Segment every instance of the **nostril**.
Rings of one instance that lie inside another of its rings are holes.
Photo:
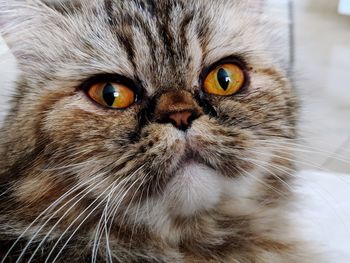
[[[168,117],[172,124],[173,122],[174,126],[181,130],[186,130],[190,127],[191,123],[195,118],[195,114],[191,111],[180,111],[182,112],[177,112],[169,114]]]
[[[175,90],[173,91],[169,91],[161,95],[155,102],[155,106],[154,111],[152,115],[152,119],[156,122],[166,124],[171,123],[175,127],[180,130],[185,131],[189,129],[193,121],[198,118],[204,113],[202,109],[198,104],[195,99],[192,93],[184,90]]]

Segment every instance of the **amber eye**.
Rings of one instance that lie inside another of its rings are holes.
[[[116,83],[99,83],[92,86],[88,89],[88,94],[91,99],[100,104],[107,107],[118,109],[123,109],[128,107],[132,105],[135,101],[136,97],[134,91],[124,85]]]
[[[241,89],[243,85],[245,80],[245,76],[243,70],[238,66],[234,64],[222,64],[210,72],[207,76],[204,82],[204,91],[209,94],[217,95],[222,96],[227,96],[232,95],[236,93]]]

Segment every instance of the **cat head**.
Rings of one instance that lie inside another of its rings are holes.
[[[1,181],[8,186],[8,202],[13,202],[11,213],[24,213],[28,222],[32,222],[41,212],[52,205],[46,214],[65,217],[59,224],[79,223],[85,218],[95,226],[106,208],[114,223],[141,221],[156,228],[164,218],[190,217],[216,210],[228,199],[238,213],[249,213],[263,203],[274,203],[288,192],[284,180],[288,181],[292,167],[292,154],[283,147],[295,138],[297,103],[281,57],[281,47],[275,31],[262,15],[245,1],[220,0],[112,1],[79,1],[52,5],[47,2],[2,1],[1,6],[1,31],[17,59],[21,73],[13,100],[11,111],[2,131],[1,148],[4,158],[0,161]]]

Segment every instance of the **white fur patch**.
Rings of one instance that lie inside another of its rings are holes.
[[[186,216],[191,215],[204,210],[212,209],[220,200],[222,189],[222,176],[212,169],[204,165],[193,162],[187,164],[180,170],[176,174],[165,190],[164,197],[168,200],[166,201],[172,210],[170,212],[176,215]]]

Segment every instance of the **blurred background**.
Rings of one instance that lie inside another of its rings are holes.
[[[302,219],[306,238],[318,241],[320,245],[330,258],[328,262],[341,263],[348,263],[350,256],[350,0],[267,0],[263,1],[259,0],[259,4],[274,17],[278,17],[285,25],[285,36],[290,48],[290,53],[285,55],[292,59],[296,85],[302,102],[300,129],[300,145],[297,150],[298,164],[301,171],[297,176],[301,179],[298,190],[302,205],[296,219]],[[11,91],[11,86],[7,84],[14,80],[16,75],[15,61],[0,37],[0,123],[6,111],[8,95]]]
[[[271,10],[275,15],[279,14],[280,20],[289,20],[289,36],[295,81],[302,104],[300,127],[300,144],[296,152],[298,159],[297,164],[300,169],[297,192],[299,199],[299,209],[295,217],[295,221],[302,224],[302,228],[305,238],[316,242],[324,253],[327,262],[338,263],[348,263],[350,256],[350,0],[268,0],[265,7]]]
[[[300,127],[301,143],[304,149],[310,149],[310,152],[299,152],[301,169],[319,169],[325,171],[344,173],[350,173],[350,0],[266,0],[265,7],[271,17],[277,18],[283,23],[288,20],[289,25],[285,26],[285,37],[290,47],[290,54],[285,55],[291,57],[295,83],[299,93],[302,105]]]
[[[314,156],[308,155],[308,159],[326,170],[346,173],[350,173],[350,52],[350,0],[294,0],[295,46],[295,67],[298,87],[303,101],[303,119],[301,129],[305,137],[305,142],[316,149],[320,149],[329,154]],[[346,163],[340,159],[348,160]]]

